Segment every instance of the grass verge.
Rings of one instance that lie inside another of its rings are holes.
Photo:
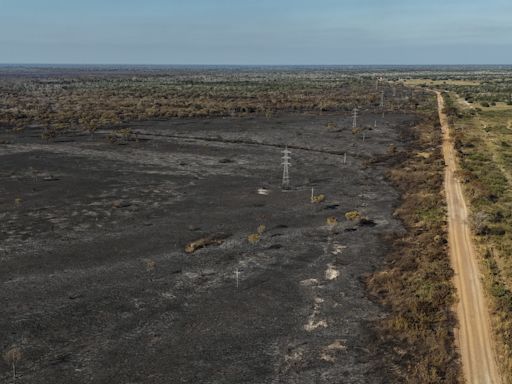
[[[470,205],[472,218],[472,228],[481,259],[484,285],[491,307],[491,320],[496,343],[500,367],[505,384],[512,384],[512,193],[511,189],[512,181],[512,154],[509,143],[512,139],[512,132],[507,127],[510,115],[489,110],[480,110],[464,106],[458,102],[459,98],[456,94],[446,94],[445,99],[450,120],[451,133],[455,141],[461,170],[460,177],[464,184],[465,194]]]

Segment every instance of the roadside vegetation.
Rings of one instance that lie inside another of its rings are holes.
[[[381,322],[381,343],[389,348],[391,357],[388,364],[396,378],[396,382],[407,383],[460,383],[460,367],[459,358],[455,348],[453,331],[456,321],[452,308],[455,299],[452,281],[453,272],[447,250],[446,208],[443,191],[444,163],[441,150],[442,138],[433,98],[429,98],[425,110],[423,121],[411,130],[409,140],[409,152],[395,152],[383,160],[391,161],[394,165],[389,177],[402,193],[402,205],[395,211],[407,230],[406,235],[400,235],[392,240],[392,251],[384,270],[377,272],[367,281],[371,292],[388,307],[391,315]]]
[[[484,273],[484,280],[492,309],[493,330],[496,334],[496,338],[501,367],[506,383],[512,383],[512,209],[512,149],[512,133],[509,122],[512,117],[512,111],[498,111],[492,108],[488,109],[473,108],[462,101],[457,93],[451,92],[445,95],[447,113],[450,117],[450,124],[458,153],[461,167],[460,179],[464,182],[465,190],[471,206],[472,214],[472,227],[480,252]]]

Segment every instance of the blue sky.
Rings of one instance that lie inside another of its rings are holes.
[[[423,0],[139,0],[0,0],[0,63],[66,63],[189,64],[512,64],[512,0]]]

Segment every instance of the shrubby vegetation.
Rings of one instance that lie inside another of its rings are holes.
[[[497,66],[487,67],[470,66],[468,67],[451,67],[441,68],[437,70],[420,70],[409,73],[404,73],[402,78],[407,79],[411,82],[424,87],[430,87],[434,85],[447,91],[456,93],[469,103],[481,106],[485,108],[496,105],[496,103],[505,103],[512,106],[512,66],[507,66],[495,67]]]
[[[413,129],[410,146],[411,152],[395,152],[375,161],[392,161],[395,165],[389,177],[403,194],[403,201],[396,213],[407,228],[407,234],[392,239],[393,249],[385,269],[374,274],[368,281],[369,288],[377,298],[389,308],[390,316],[381,323],[383,337],[379,341],[389,348],[392,359],[386,363],[396,376],[396,382],[409,383],[458,383],[460,376],[460,365],[455,347],[453,330],[456,322],[452,309],[455,299],[452,281],[453,272],[447,250],[446,208],[442,193],[444,172],[444,163],[441,151],[441,132],[434,105],[430,105],[430,114],[425,116],[424,121]],[[431,156],[418,156],[415,154],[429,152]]]
[[[457,105],[457,97],[454,93],[445,95],[456,145],[462,170],[459,176],[464,183],[465,191],[470,202],[472,213],[472,228],[479,246],[485,273],[485,282],[492,306],[493,328],[497,335],[496,339],[501,357],[500,362],[508,384],[512,382],[512,305],[512,195],[511,187],[512,181],[512,155],[509,144],[512,133],[503,123],[509,118],[506,111],[499,112],[467,110]]]
[[[45,138],[52,138],[64,129],[79,129],[93,131],[99,128],[118,126],[130,121],[192,117],[205,117],[260,114],[269,117],[280,111],[294,111],[298,112],[349,111],[356,107],[378,106],[380,102],[380,91],[375,88],[374,75],[359,73],[355,75],[347,70],[323,68],[303,70],[299,68],[290,69],[252,68],[241,69],[201,68],[194,69],[176,68],[131,69],[51,68],[31,68],[24,71],[13,71],[3,67],[0,71],[0,126],[21,129],[30,125],[43,126]],[[386,110],[413,109],[419,104],[412,98],[386,102]]]

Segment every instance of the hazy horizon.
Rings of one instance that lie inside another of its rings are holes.
[[[179,68],[195,67],[199,68],[203,67],[234,68],[238,67],[243,68],[282,68],[286,67],[307,68],[364,68],[364,67],[376,69],[381,68],[419,68],[423,67],[434,68],[446,67],[447,68],[475,68],[512,67],[512,63],[492,63],[484,64],[474,63],[462,64],[458,63],[452,64],[432,63],[402,64],[398,63],[392,64],[302,64],[239,64],[227,63],[225,64],[203,63],[178,64],[172,63],[96,63],[92,62],[88,63],[42,62],[0,62],[0,66],[5,67],[15,67],[19,66],[36,67],[126,67],[153,67],[170,68],[174,67]]]
[[[93,0],[86,2],[55,0],[40,2],[33,0],[0,0],[0,63],[9,64],[144,65],[326,65],[506,65],[512,62],[512,25],[509,21],[512,10],[512,4],[504,0],[492,0],[485,2],[455,0],[449,1],[434,0],[429,2],[394,0],[384,2],[376,0],[320,0],[313,3],[303,0],[272,1],[196,0],[187,2],[156,0],[144,1],[128,0],[121,2]]]

